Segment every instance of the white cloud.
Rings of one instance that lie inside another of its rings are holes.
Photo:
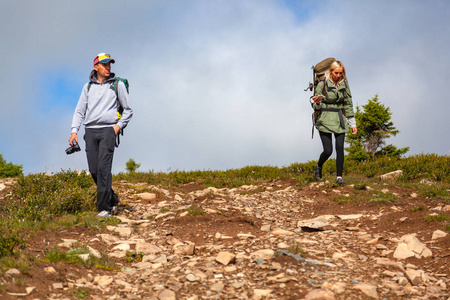
[[[102,12],[86,9],[92,6],[91,1],[79,1],[62,4],[58,1],[45,1],[38,4],[30,1],[31,9],[23,12],[17,2],[2,3],[0,23],[9,42],[0,52],[6,59],[1,72],[5,85],[3,105],[9,113],[0,123],[3,128],[7,127],[0,150],[5,159],[24,164],[25,171],[38,172],[50,170],[87,168],[84,153],[65,156],[73,110],[57,106],[36,116],[36,109],[47,102],[41,76],[51,67],[64,77],[65,72],[75,76],[73,84],[81,88],[90,71],[93,57],[97,52],[108,51],[117,59],[112,71],[130,80],[130,93],[135,113],[115,157],[114,172],[122,171],[129,157],[142,164],[140,170],[195,169],[225,169],[254,164],[286,165],[293,162],[317,159],[322,147],[318,138],[311,140],[311,111],[308,101],[310,94],[303,91],[311,77],[311,65],[326,57],[333,56],[342,60],[347,68],[355,103],[361,105],[378,93],[381,101],[392,109],[394,123],[402,133],[391,141],[400,147],[411,146],[412,154],[423,151],[447,154],[450,146],[444,138],[448,133],[449,121],[446,117],[449,105],[445,98],[445,72],[450,65],[448,55],[449,37],[448,14],[450,3],[436,0],[433,6],[420,1],[326,2],[307,11],[292,11],[280,1],[135,1],[113,5],[108,1],[98,2]],[[313,2],[300,2],[306,7],[317,4]]]

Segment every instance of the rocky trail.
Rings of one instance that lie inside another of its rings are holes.
[[[204,188],[194,183],[168,189],[141,183],[115,182],[114,188],[122,198],[117,218],[122,222],[116,226],[109,226],[101,231],[79,227],[61,231],[44,231],[33,238],[27,251],[38,257],[43,257],[45,248],[58,246],[66,251],[81,243],[89,246],[91,256],[107,256],[114,261],[117,270],[111,271],[64,263],[37,263],[27,275],[13,268],[5,272],[1,280],[6,289],[1,296],[5,299],[76,299],[84,297],[91,299],[331,299],[450,299],[450,236],[444,230],[443,222],[427,222],[423,216],[437,214],[450,216],[450,205],[438,200],[419,197],[415,191],[385,185],[381,182],[367,187],[366,192],[375,191],[391,193],[397,197],[395,201],[347,201],[341,204],[335,199],[352,199],[359,192],[351,185],[337,188],[323,182],[300,187],[295,180],[280,180],[272,183],[234,188]]]

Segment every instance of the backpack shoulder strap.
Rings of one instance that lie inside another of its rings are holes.
[[[328,97],[328,93],[327,92],[328,88],[327,81],[325,78],[322,82],[323,82],[323,88],[322,93],[325,97],[326,98]]]

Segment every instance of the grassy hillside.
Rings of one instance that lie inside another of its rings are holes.
[[[57,230],[79,226],[97,229],[116,222],[115,218],[100,220],[95,218],[95,208],[96,190],[92,178],[83,172],[64,171],[51,176],[37,174],[15,177],[15,183],[8,189],[0,193],[0,257],[20,257],[20,249],[27,246],[27,240],[41,230]],[[429,154],[413,156],[401,159],[384,158],[360,163],[346,162],[344,176],[349,184],[354,184],[356,189],[362,189],[367,185],[379,181],[379,175],[397,170],[403,170],[403,174],[390,184],[412,189],[422,197],[433,198],[450,205],[450,157]],[[311,161],[306,163],[295,163],[285,167],[259,166],[248,166],[240,169],[222,170],[155,172],[139,172],[121,173],[114,176],[114,182],[124,180],[128,182],[145,183],[168,188],[182,188],[183,184],[193,183],[205,187],[236,187],[244,185],[253,185],[287,179],[291,180],[299,189],[314,181],[313,172],[317,162]],[[332,186],[335,179],[335,162],[331,160],[325,164],[323,169],[324,179]],[[450,230],[447,224],[445,229]]]

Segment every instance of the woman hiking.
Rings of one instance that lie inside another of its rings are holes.
[[[351,127],[353,136],[357,133],[356,121],[354,115],[351,93],[347,81],[345,68],[341,61],[334,61],[331,65],[325,80],[318,83],[312,98],[314,102],[312,105],[318,116],[315,122],[315,126],[319,132],[323,147],[323,151],[320,156],[314,173],[316,180],[320,181],[322,178],[322,167],[325,162],[331,155],[333,150],[332,139],[332,133],[335,137],[336,149],[336,154],[337,184],[342,185],[346,184],[342,177],[344,160],[344,145],[345,135]]]

